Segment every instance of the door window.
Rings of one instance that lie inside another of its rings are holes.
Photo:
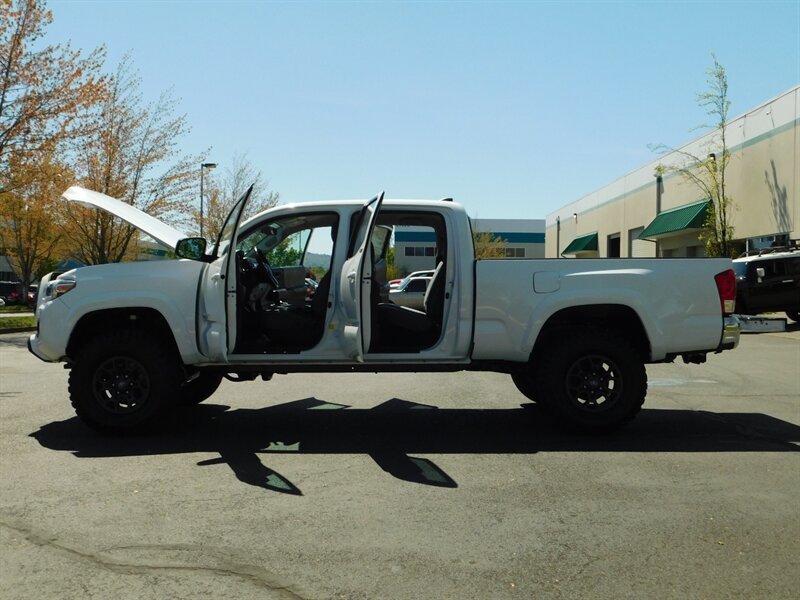
[[[237,301],[240,328],[236,353],[276,353],[297,352],[311,348],[319,342],[323,333],[330,291],[330,272],[339,217],[334,213],[312,213],[299,215],[294,214],[258,222],[243,232],[237,245],[238,272]]]

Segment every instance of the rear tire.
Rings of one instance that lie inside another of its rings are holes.
[[[71,402],[78,416],[93,429],[108,433],[121,433],[143,429],[154,422],[175,399],[178,391],[178,381],[179,365],[173,353],[165,349],[165,345],[150,333],[123,329],[101,335],[89,341],[80,351],[69,375],[69,391]]]
[[[543,403],[559,422],[571,428],[586,432],[605,432],[618,428],[634,417],[640,410],[645,398],[647,389],[647,377],[642,357],[629,341],[611,332],[587,331],[569,331],[547,356],[543,358],[537,373],[537,396],[547,400]]]

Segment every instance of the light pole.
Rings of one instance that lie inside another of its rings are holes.
[[[200,237],[204,239],[204,173],[205,169],[213,169],[217,167],[217,163],[201,163],[200,170]]]

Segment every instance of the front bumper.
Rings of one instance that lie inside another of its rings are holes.
[[[71,330],[71,324],[68,314],[69,310],[66,304],[60,299],[50,300],[40,303],[37,309],[37,332],[30,336],[27,343],[29,351],[38,358],[46,362],[59,362],[65,360],[66,348]]]
[[[33,344],[36,339],[36,334],[30,336],[27,340],[27,347],[29,352],[41,360],[47,362],[51,362],[43,356],[38,353],[34,350]]]
[[[56,349],[44,344],[41,338],[36,334],[32,334],[27,341],[27,345],[29,352],[44,362],[58,362],[64,359],[64,354]]]
[[[733,349],[737,347],[739,343],[741,328],[739,319],[734,315],[724,317],[722,337],[719,345],[716,351],[720,352]]]

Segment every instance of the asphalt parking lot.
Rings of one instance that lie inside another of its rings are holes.
[[[644,410],[630,427],[612,436],[582,438],[558,432],[515,388],[507,376],[487,373],[276,376],[272,382],[226,383],[206,404],[174,414],[161,431],[119,439],[96,435],[74,418],[66,392],[66,370],[37,361],[24,347],[25,334],[0,334],[0,598],[428,599],[583,598],[797,598],[800,581],[800,329],[795,324],[787,333],[745,335],[738,350],[711,357],[706,365],[656,365],[648,367],[650,387]]]

